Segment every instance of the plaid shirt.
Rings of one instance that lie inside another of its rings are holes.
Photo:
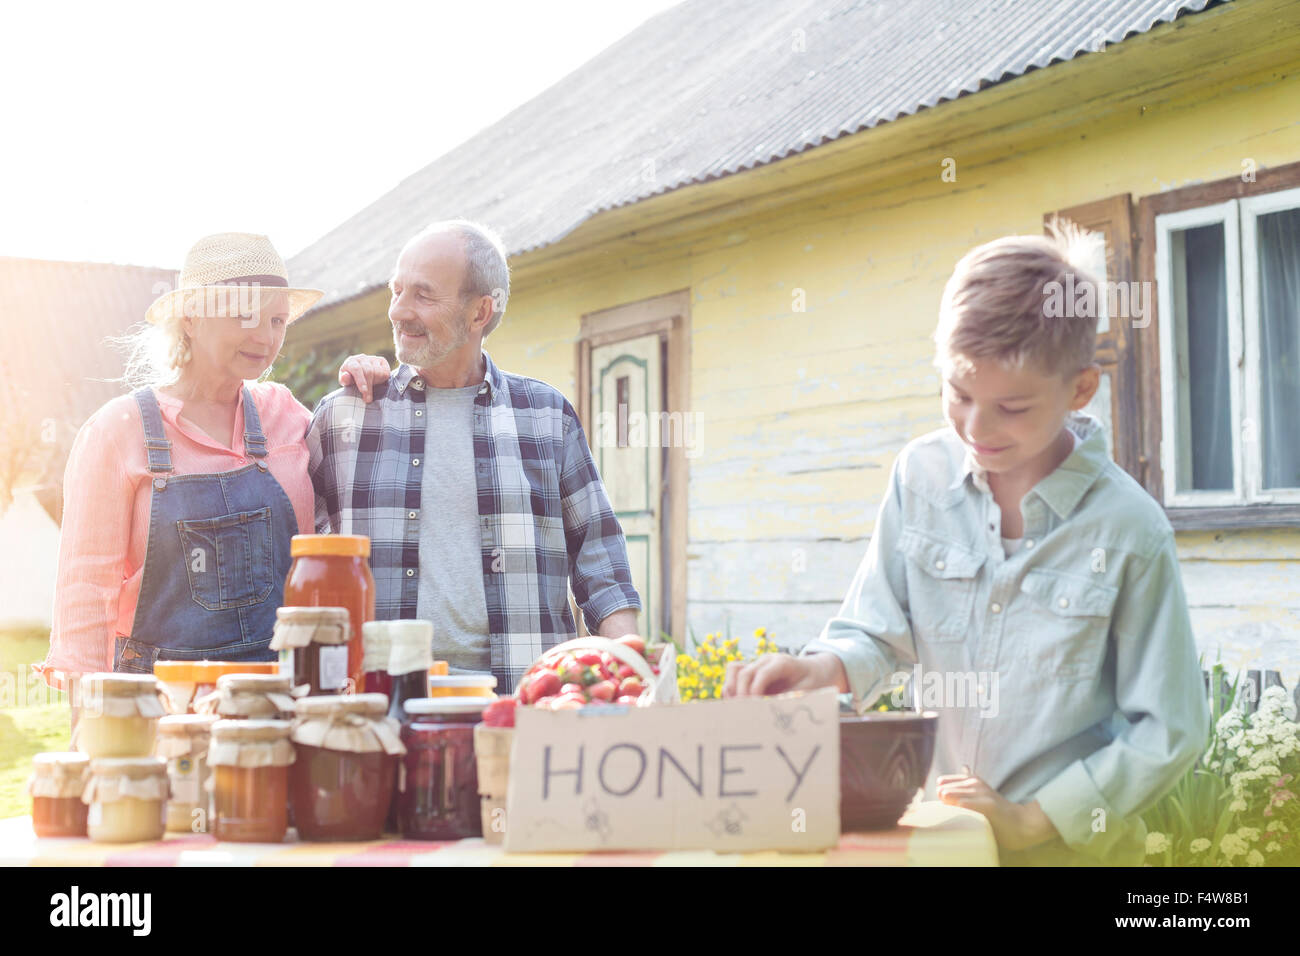
[[[632,583],[624,537],[599,477],[582,426],[572,406],[556,388],[533,379],[499,371],[485,351],[486,376],[474,403],[473,437],[484,583],[490,633],[491,667],[502,692],[510,692],[527,667],[547,649],[575,636],[576,628],[568,599],[569,585],[592,633],[614,611],[642,607]],[[329,393],[317,406],[307,438],[310,455],[309,471],[316,493],[317,532],[370,536],[377,619],[415,618],[417,605],[422,474],[426,405],[425,384],[413,368],[402,363],[367,405],[352,386]]]

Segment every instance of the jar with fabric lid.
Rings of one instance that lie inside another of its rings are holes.
[[[349,664],[348,657],[351,638],[350,615],[345,607],[307,607],[287,606],[279,608],[270,648],[279,653],[279,673],[290,678],[294,687],[308,686],[306,694],[310,696],[343,692],[348,689]]]
[[[166,713],[158,680],[151,675],[108,673],[92,673],[81,677],[78,690],[80,713],[73,734],[73,747],[93,759],[103,757],[147,757],[152,753],[158,720]]]
[[[213,692],[220,677],[227,674],[276,674],[279,666],[274,662],[237,662],[200,660],[192,661],[161,660],[154,663],[153,673],[163,685],[170,708],[174,713],[195,713],[195,701]]]
[[[230,719],[288,720],[292,718],[294,711],[294,699],[291,695],[290,679],[278,674],[229,674],[218,678],[216,691],[196,702],[197,713]]]
[[[51,752],[37,754],[33,759],[33,775],[28,784],[28,792],[32,799],[32,824],[36,835],[41,838],[87,836],[87,806],[81,799],[87,781],[90,759],[87,755],[77,752]]]
[[[363,626],[364,655],[363,659],[364,689],[366,693],[377,693],[390,694],[391,682],[388,672],[390,645],[390,621],[368,621]]]
[[[207,756],[211,727],[219,718],[215,715],[177,714],[160,719],[154,754],[166,761],[171,794],[167,807],[166,830],[170,832],[206,832],[209,813],[209,802],[206,784],[208,775]]]
[[[135,842],[161,840],[165,826],[165,810],[169,789],[166,763],[158,757],[131,757],[96,758],[91,760],[89,777],[81,799],[88,805],[87,831],[90,838],[97,842]]]
[[[490,674],[460,674],[443,676],[431,675],[427,678],[429,698],[454,696],[495,698],[496,677]]]
[[[473,733],[485,707],[496,698],[453,696],[407,700],[405,706],[408,717],[402,727],[401,738],[407,749],[399,782],[397,819],[402,837],[426,840],[452,840],[483,835]]]
[[[380,838],[394,791],[400,758],[405,752],[398,722],[386,716],[388,701],[383,694],[366,694],[351,696],[325,696],[299,699],[291,736],[297,757],[289,775],[290,801],[299,835],[306,840],[371,840]]]
[[[370,539],[363,535],[296,535],[291,538],[290,549],[293,561],[285,583],[283,605],[287,607],[345,607],[349,614],[348,663],[346,692],[353,693],[363,688],[363,670],[364,656],[363,625],[375,616],[375,586],[369,563]]]
[[[219,841],[279,843],[285,838],[288,824],[288,770],[294,759],[294,748],[290,740],[291,722],[275,720],[223,720],[212,724],[208,754],[209,776],[208,787],[212,795],[213,831]]]

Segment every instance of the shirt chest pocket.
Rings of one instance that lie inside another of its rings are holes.
[[[943,541],[912,531],[904,531],[899,537],[899,547],[905,558],[909,613],[915,637],[936,642],[956,642],[964,640],[970,628],[978,573],[985,561],[985,556],[956,543]]]
[[[1039,676],[1066,681],[1090,680],[1099,672],[1106,647],[1111,615],[1118,593],[1116,588],[1071,575],[1035,568],[1026,574],[1021,584],[1023,595],[1019,630],[1024,649],[1023,656],[1028,668]]]

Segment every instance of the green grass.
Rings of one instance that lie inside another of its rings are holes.
[[[71,749],[69,707],[61,696],[45,691],[43,683],[29,678],[31,665],[44,659],[48,646],[48,634],[41,632],[0,632],[0,717],[0,818],[27,815],[32,807],[25,787],[31,771],[31,758],[39,752]]]

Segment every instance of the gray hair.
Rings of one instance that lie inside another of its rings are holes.
[[[484,330],[485,338],[497,328],[502,320],[510,292],[510,273],[505,246],[497,233],[485,225],[464,219],[452,219],[433,223],[419,233],[412,242],[430,235],[451,231],[461,239],[466,263],[460,294],[466,299],[490,296],[494,303],[494,314]]]

